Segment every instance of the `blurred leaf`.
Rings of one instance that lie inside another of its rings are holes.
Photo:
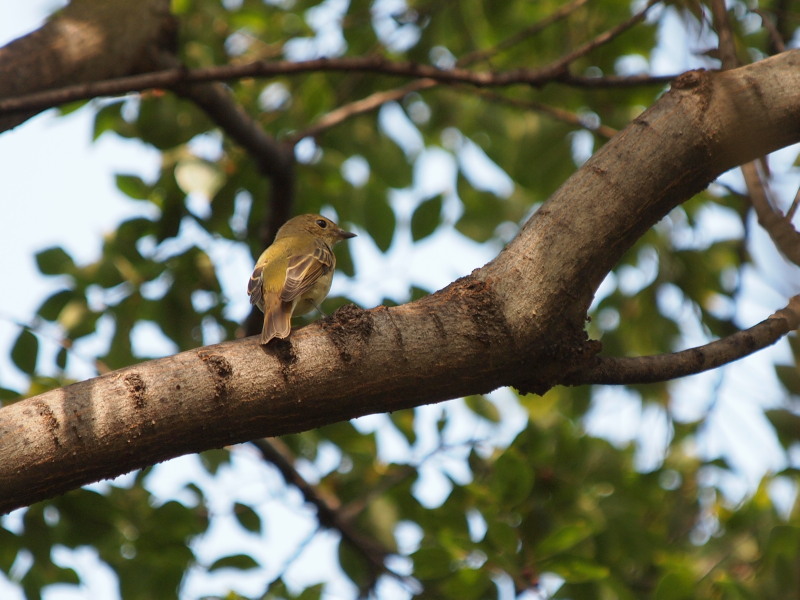
[[[593,529],[585,522],[577,522],[577,523],[560,528],[544,538],[537,547],[537,554],[543,557],[547,557],[570,549],[589,537],[594,533]]]
[[[60,275],[74,271],[75,265],[71,257],[63,248],[57,247],[53,247],[36,253],[36,260],[40,272],[46,275]]]
[[[800,370],[797,366],[777,365],[775,367],[777,377],[789,393],[796,396],[800,396]]]
[[[19,334],[11,349],[11,358],[13,363],[23,372],[29,375],[34,373],[38,356],[39,343],[37,337],[27,329],[23,328]]]
[[[202,452],[198,454],[202,465],[212,475],[216,474],[222,465],[229,464],[231,459],[230,452],[224,449],[215,449]]]
[[[124,194],[132,199],[143,200],[148,199],[151,190],[150,186],[146,184],[142,178],[136,175],[118,174],[115,177],[117,188]]]
[[[260,566],[251,556],[243,554],[237,554],[224,557],[216,560],[208,569],[211,572],[221,569],[226,569],[247,570],[257,568]]]
[[[22,546],[18,537],[4,528],[0,527],[0,571],[7,574],[10,573],[11,567],[17,557],[18,552]]]
[[[500,423],[500,413],[494,403],[483,395],[472,395],[464,398],[466,405],[477,415],[493,423]]]
[[[494,461],[491,483],[491,488],[496,501],[502,506],[515,506],[527,498],[533,485],[533,475],[526,460],[513,448],[508,448]]]
[[[70,300],[74,298],[75,294],[72,290],[67,289],[56,292],[50,296],[40,305],[37,314],[47,321],[55,321]]]
[[[233,506],[233,514],[241,526],[252,533],[260,533],[262,525],[260,516],[249,506],[236,502]]]
[[[107,104],[98,110],[95,114],[93,134],[93,140],[97,140],[104,132],[118,130],[124,122],[121,116],[121,112],[124,101],[115,101]]]
[[[414,212],[411,219],[411,227],[412,239],[416,242],[432,234],[438,227],[441,223],[441,212],[443,200],[441,194],[430,199],[422,201]]]
[[[396,224],[394,213],[384,197],[369,198],[364,205],[364,223],[373,240],[381,251],[386,252],[389,248],[393,240]]]
[[[20,392],[4,387],[0,387],[0,405],[7,404],[13,401],[20,399]]]
[[[770,409],[764,411],[764,414],[775,429],[775,431],[784,446],[788,448],[791,444],[797,443],[800,439],[800,415],[785,409]]]
[[[413,444],[416,440],[416,434],[414,428],[415,418],[415,414],[414,410],[400,410],[389,413],[389,417],[391,421],[397,429],[405,438],[409,444]]]
[[[61,347],[58,351],[56,355],[55,363],[58,368],[63,371],[66,367],[68,356],[68,349],[65,347]]]
[[[609,576],[610,570],[608,567],[580,557],[570,556],[561,556],[559,558],[545,561],[543,565],[548,571],[552,571],[570,582],[575,583],[604,579]]]
[[[453,560],[450,554],[442,548],[436,547],[421,548],[412,554],[411,557],[414,562],[414,570],[415,576],[421,579],[435,579],[446,576],[451,572]]]

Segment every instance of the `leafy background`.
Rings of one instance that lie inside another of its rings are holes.
[[[0,565],[10,597],[91,597],[96,589],[124,598],[199,597],[340,598],[352,596],[466,598],[781,598],[799,587],[800,518],[797,505],[797,452],[800,343],[792,336],[772,350],[718,371],[676,382],[611,390],[591,387],[553,389],[543,397],[519,396],[510,389],[288,436],[276,443],[281,455],[336,518],[326,521],[255,446],[248,445],[186,457],[23,509],[1,520]],[[340,273],[326,312],[349,300],[367,306],[404,302],[434,290],[491,258],[535,209],[606,139],[607,128],[620,129],[663,92],[664,86],[582,87],[553,83],[540,88],[519,86],[491,91],[448,85],[416,92],[297,143],[293,213],[324,211],[360,235],[338,251]],[[243,150],[224,137],[194,104],[167,93],[152,93],[61,108],[62,120],[92,117],[91,137],[100,145],[113,138],[135,143],[155,166],[144,168],[133,159],[115,168],[115,187],[129,200],[117,224],[105,231],[93,257],[76,257],[67,241],[71,226],[37,250],[34,263],[49,289],[29,314],[3,324],[10,336],[0,398],[7,403],[100,372],[240,335],[248,310],[243,288],[270,212],[269,185]],[[498,70],[546,65],[628,18],[642,3],[594,0],[563,19],[504,48],[504,41],[565,5],[561,2],[301,2],[176,0],[181,58],[190,67],[284,57],[289,60],[374,54],[448,68],[478,50],[495,49],[473,65]],[[762,319],[798,290],[799,274],[776,254],[754,221],[739,175],[733,172],[665,218],[634,247],[603,284],[592,308],[589,330],[609,354],[659,354],[710,340]],[[703,3],[684,2],[656,5],[647,20],[574,62],[571,72],[591,76],[677,73],[696,66],[714,68],[716,37]],[[300,77],[246,80],[230,85],[239,104],[277,140],[291,140],[338,106],[408,83],[385,75],[316,73]],[[769,52],[767,32],[744,3],[730,5],[741,54],[757,58]],[[772,157],[775,194],[787,206],[797,185],[794,150]],[[59,202],[81,207],[81,182],[59,188]],[[791,12],[780,21],[790,35],[798,23]]]

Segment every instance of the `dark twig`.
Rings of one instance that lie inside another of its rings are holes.
[[[775,245],[787,259],[800,266],[800,233],[792,226],[791,219],[796,209],[797,198],[796,197],[789,214],[782,216],[769,199],[769,193],[766,182],[759,172],[758,164],[754,161],[740,166],[748,189],[749,199],[757,215],[759,223],[769,235]]]
[[[399,100],[411,93],[434,87],[439,84],[434,80],[430,79],[421,79],[409,83],[399,88],[376,92],[364,98],[341,106],[327,113],[307,128],[300,131],[287,138],[287,143],[294,144],[306,137],[315,137],[350,118],[376,110],[386,103]]]
[[[792,203],[786,215],[786,221],[792,221],[800,203],[800,187],[798,190]]]
[[[637,384],[667,381],[717,368],[744,357],[773,344],[800,325],[800,295],[792,297],[788,305],[755,326],[702,346],[674,353],[641,357],[599,357],[597,363],[586,369],[571,374],[567,383],[571,385],[597,384],[614,385]]]
[[[758,217],[759,224],[765,229],[778,249],[793,263],[800,265],[800,233],[792,226],[791,221],[795,208],[790,208],[790,212],[784,218],[770,200],[770,192],[768,186],[768,172],[760,170],[758,161],[753,161],[741,166],[742,173],[746,184],[750,201]],[[723,68],[728,70],[738,66],[733,35],[724,0],[713,0],[711,7],[720,42],[719,53]]]
[[[625,76],[606,75],[600,77],[576,75],[569,73],[559,77],[559,82],[565,85],[578,88],[605,89],[615,89],[648,86],[656,86],[670,84],[679,74],[665,75],[652,75],[644,74]]]
[[[785,42],[775,22],[766,11],[759,9],[753,9],[753,12],[761,17],[763,25],[769,36],[770,46],[770,53],[780,53],[785,51]]]
[[[248,77],[268,77],[298,75],[313,72],[345,72],[360,71],[392,76],[421,79],[429,78],[442,83],[462,83],[482,87],[497,87],[521,84],[539,87],[553,81],[580,87],[617,87],[654,84],[661,84],[675,77],[648,77],[644,76],[597,78],[581,78],[564,73],[564,59],[538,69],[515,69],[498,72],[476,71],[460,68],[442,70],[432,66],[408,62],[393,62],[381,57],[359,57],[361,58],[318,59],[298,62],[284,61],[258,61],[252,63],[201,68],[190,70],[175,68],[138,75],[77,85],[0,100],[0,115],[29,110],[41,110],[69,102],[105,96],[111,96],[157,88],[169,89],[184,84],[214,81],[231,81]]]
[[[604,138],[609,139],[618,133],[616,129],[602,124],[594,126],[578,114],[556,107],[535,101],[521,100],[507,97],[501,94],[488,90],[478,90],[478,95],[487,100],[525,110],[536,111],[573,126],[588,130]]]
[[[546,17],[526,27],[520,31],[510,36],[493,47],[486,49],[473,51],[461,57],[457,62],[457,66],[465,66],[486,60],[539,33],[551,25],[567,17],[588,2],[588,0],[573,0],[558,9]]]
[[[338,531],[342,537],[370,566],[375,580],[382,574],[387,574],[410,586],[414,586],[413,579],[397,574],[385,565],[385,559],[391,552],[374,539],[364,535],[355,528],[350,517],[346,517],[338,499],[324,496],[320,490],[306,481],[295,469],[291,453],[280,440],[276,439],[258,439],[250,442],[257,448],[264,458],[278,469],[286,483],[297,488],[303,496],[304,500],[316,508],[318,520],[321,526]]]
[[[646,16],[647,12],[661,0],[649,0],[643,9],[628,19],[597,36],[593,39],[561,58],[549,67],[555,70],[560,71],[565,70],[567,66],[579,58],[585,56],[598,47],[609,42],[642,21]]]
[[[711,8],[716,31],[719,39],[718,51],[723,70],[727,70],[735,68],[739,65],[736,53],[735,40],[733,34],[724,0],[712,0],[711,4]]]

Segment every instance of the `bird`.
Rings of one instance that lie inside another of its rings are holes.
[[[293,315],[303,315],[318,307],[329,293],[336,262],[333,247],[339,242],[357,235],[344,230],[331,220],[318,214],[304,214],[292,218],[280,227],[272,244],[265,249],[258,259],[248,284],[248,293],[251,305],[257,306],[265,315],[259,344],[265,345],[275,338],[287,338],[291,331],[291,319]]]

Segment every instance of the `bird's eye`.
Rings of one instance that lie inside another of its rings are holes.
[[[325,220],[321,219],[320,219],[316,221],[316,224],[323,229],[327,227],[327,223]]]

